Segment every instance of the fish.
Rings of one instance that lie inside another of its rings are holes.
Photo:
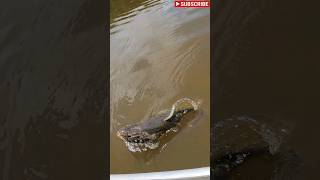
[[[168,133],[176,130],[180,123],[183,118],[187,113],[197,111],[199,107],[199,104],[192,100],[188,98],[182,98],[175,102],[170,110],[165,110],[160,112],[154,116],[142,121],[135,123],[127,125],[121,128],[117,132],[117,136],[124,141],[129,151],[134,152],[140,152],[158,148],[159,146],[159,141],[162,136]],[[179,106],[183,104],[190,105],[186,107]]]

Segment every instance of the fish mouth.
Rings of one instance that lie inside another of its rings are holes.
[[[125,142],[132,143],[143,143],[144,141],[144,139],[137,137],[136,139],[134,136],[126,135],[125,131],[121,130],[117,131],[116,135]]]
[[[153,141],[151,139],[143,137],[144,136],[127,136],[124,131],[118,130],[120,131],[117,131],[116,135],[125,142],[128,143],[138,144],[149,143],[153,143]]]
[[[124,134],[123,130],[118,130],[116,134],[117,136],[118,137],[124,141],[128,141],[124,138]]]
[[[118,132],[117,130],[116,135],[121,138],[122,136],[121,132],[119,130]]]

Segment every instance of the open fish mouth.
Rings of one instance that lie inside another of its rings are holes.
[[[151,141],[150,139],[141,138],[140,136],[134,137],[124,137],[118,130],[117,135],[120,139],[121,139],[126,142],[135,143],[143,143]]]
[[[159,148],[159,142],[157,139],[157,141],[146,138],[142,138],[141,136],[129,137],[128,136],[126,137],[124,136],[124,132],[121,130],[120,129],[117,133],[117,136],[124,141],[125,144],[129,151],[134,152],[141,152],[149,150],[156,149],[158,146]]]

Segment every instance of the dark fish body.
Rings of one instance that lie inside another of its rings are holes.
[[[118,137],[119,137],[127,143],[131,143],[131,145],[136,146],[144,146],[148,144],[154,144],[159,142],[159,138],[163,135],[167,133],[177,127],[182,119],[184,115],[191,111],[194,111],[194,109],[190,108],[181,110],[174,112],[171,117],[170,115],[171,111],[167,111],[160,113],[157,115],[148,119],[134,124],[128,125],[120,129],[117,133]]]

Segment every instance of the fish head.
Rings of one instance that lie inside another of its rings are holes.
[[[154,134],[150,134],[145,131],[138,125],[129,125],[122,128],[117,131],[117,136],[123,140],[123,141],[131,143],[145,143],[154,141],[156,138]]]

